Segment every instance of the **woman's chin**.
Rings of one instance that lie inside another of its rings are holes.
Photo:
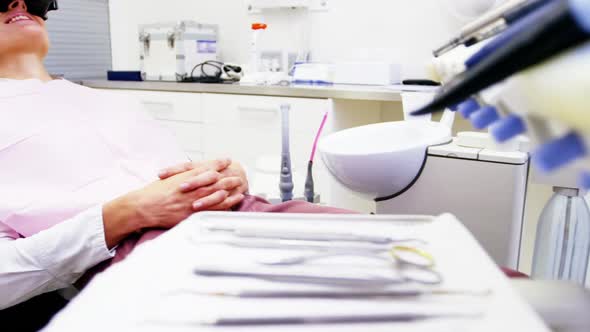
[[[26,37],[20,36],[17,38],[12,38],[8,40],[0,40],[0,53],[4,53],[11,54],[15,56],[21,53],[34,54],[39,54],[40,56],[44,56],[47,54],[47,50],[49,46],[49,43],[45,35],[37,34],[31,34]],[[5,41],[9,42],[5,45],[3,45]]]

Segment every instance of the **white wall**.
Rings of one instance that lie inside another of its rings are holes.
[[[423,76],[424,64],[430,59],[432,49],[451,37],[461,23],[449,13],[442,1],[430,0],[331,0],[329,12],[314,12],[310,14],[311,44],[312,55],[316,61],[349,60],[398,61],[404,64],[405,76]],[[261,41],[261,47],[271,49],[292,48],[300,33],[299,27],[304,15],[295,12],[290,14],[272,13],[265,16],[248,15],[244,0],[110,0],[113,59],[113,67],[117,70],[137,70],[139,66],[137,26],[141,24],[173,20],[188,19],[220,25],[220,48],[224,61],[243,63],[248,62],[248,46],[250,39],[249,23],[262,20],[269,24],[268,33],[263,37],[267,41]]]

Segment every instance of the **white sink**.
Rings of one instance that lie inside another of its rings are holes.
[[[395,194],[407,188],[419,174],[425,160],[427,150],[429,146],[444,144],[452,141],[452,132],[448,126],[437,122],[425,121],[400,121],[368,125],[337,132],[322,139],[319,145],[319,149],[323,160],[329,170],[338,181],[348,188],[369,199],[384,198]]]

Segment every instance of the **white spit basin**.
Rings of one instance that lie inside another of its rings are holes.
[[[407,188],[419,174],[425,159],[428,146],[444,144],[452,141],[452,131],[447,125],[441,123],[428,121],[400,121],[369,125],[340,131],[326,137],[321,140],[319,147],[323,160],[329,170],[338,181],[348,188],[369,199],[384,198],[395,194]]]

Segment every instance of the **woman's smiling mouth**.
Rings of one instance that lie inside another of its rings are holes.
[[[5,22],[5,24],[25,24],[36,23],[30,16],[26,14],[21,12],[22,13],[15,13],[9,16],[9,17]]]

